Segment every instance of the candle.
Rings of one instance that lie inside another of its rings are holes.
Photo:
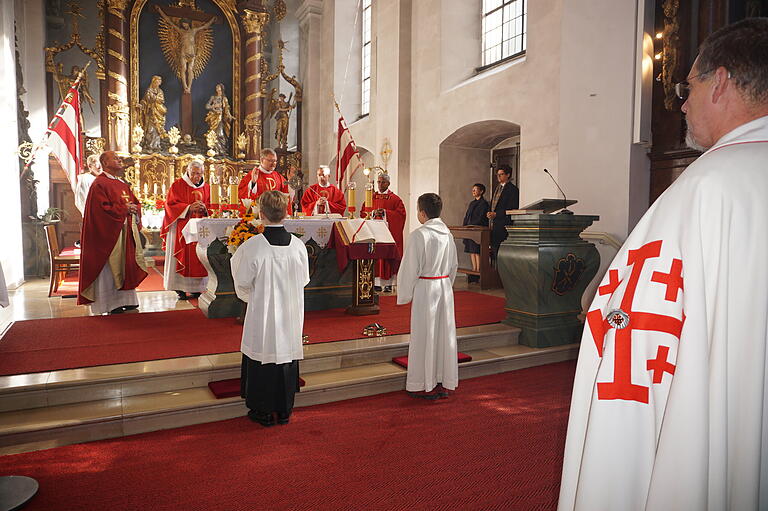
[[[162,187],[162,196],[165,197],[166,195],[166,186],[165,182],[163,182]]]
[[[365,192],[365,207],[369,209],[373,207],[373,190],[371,189],[366,189]]]
[[[143,186],[143,195],[146,197],[148,194],[148,184],[145,182]]]
[[[210,201],[212,205],[216,205],[220,204],[220,188],[218,184],[214,184],[210,185],[211,196],[210,197]]]
[[[157,184],[156,181],[153,185],[153,195],[157,196]]]
[[[237,205],[239,203],[238,194],[238,185],[236,184],[230,184],[229,187],[229,204]]]
[[[347,203],[350,209],[350,211],[353,211],[356,206],[356,190],[353,188],[349,188],[348,191],[348,198]]]

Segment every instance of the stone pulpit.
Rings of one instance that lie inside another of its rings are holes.
[[[598,219],[598,216],[565,214],[511,214],[512,224],[507,227],[508,237],[501,245],[498,254],[497,266],[505,290],[507,318],[503,322],[522,329],[519,339],[519,343],[533,347],[545,347],[579,342],[583,325],[578,317],[581,312],[581,300],[585,289],[597,272],[600,264],[600,256],[594,245],[582,239],[580,233]]]

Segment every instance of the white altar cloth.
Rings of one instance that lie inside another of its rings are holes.
[[[197,242],[199,247],[205,249],[216,239],[224,241],[227,237],[226,231],[228,227],[233,226],[239,222],[240,218],[193,218],[188,221],[182,232],[187,243]],[[332,235],[333,224],[342,219],[338,218],[301,218],[299,219],[284,219],[283,224],[288,232],[300,235],[300,239],[306,244],[310,240],[314,240],[321,248],[325,248]]]

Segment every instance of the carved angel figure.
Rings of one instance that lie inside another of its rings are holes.
[[[214,132],[217,140],[216,144],[213,148],[218,154],[223,155],[228,152],[229,141],[231,130],[231,123],[234,118],[231,113],[230,107],[228,99],[224,93],[224,84],[220,83],[215,86],[215,95],[211,96],[206,105],[207,112],[205,120],[209,127],[209,130]]]
[[[147,89],[140,103],[141,115],[141,123],[144,130],[144,147],[150,151],[156,151],[160,149],[161,138],[166,137],[165,125],[167,109],[164,103],[164,94],[160,86],[162,82],[162,77],[156,75],[151,78],[150,86]]]
[[[215,17],[200,25],[194,26],[194,22],[186,18],[181,18],[176,21],[163,12],[156,4],[155,8],[160,16],[158,33],[163,53],[170,66],[181,80],[184,93],[190,93],[192,81],[201,74],[211,56],[213,45],[213,34],[210,27],[215,21]]]
[[[289,118],[291,110],[296,106],[295,102],[291,103],[292,95],[288,98],[282,93],[275,97],[276,89],[271,89],[271,98],[269,103],[268,116],[274,115],[276,121],[275,138],[277,143],[277,147],[287,149],[287,140],[289,128]]]

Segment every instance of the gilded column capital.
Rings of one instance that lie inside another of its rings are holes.
[[[269,20],[269,13],[265,12],[257,12],[246,9],[242,18],[242,22],[247,34],[257,34],[261,32],[263,27]]]
[[[128,0],[108,0],[108,11],[112,14],[119,16],[122,15],[127,5]]]

